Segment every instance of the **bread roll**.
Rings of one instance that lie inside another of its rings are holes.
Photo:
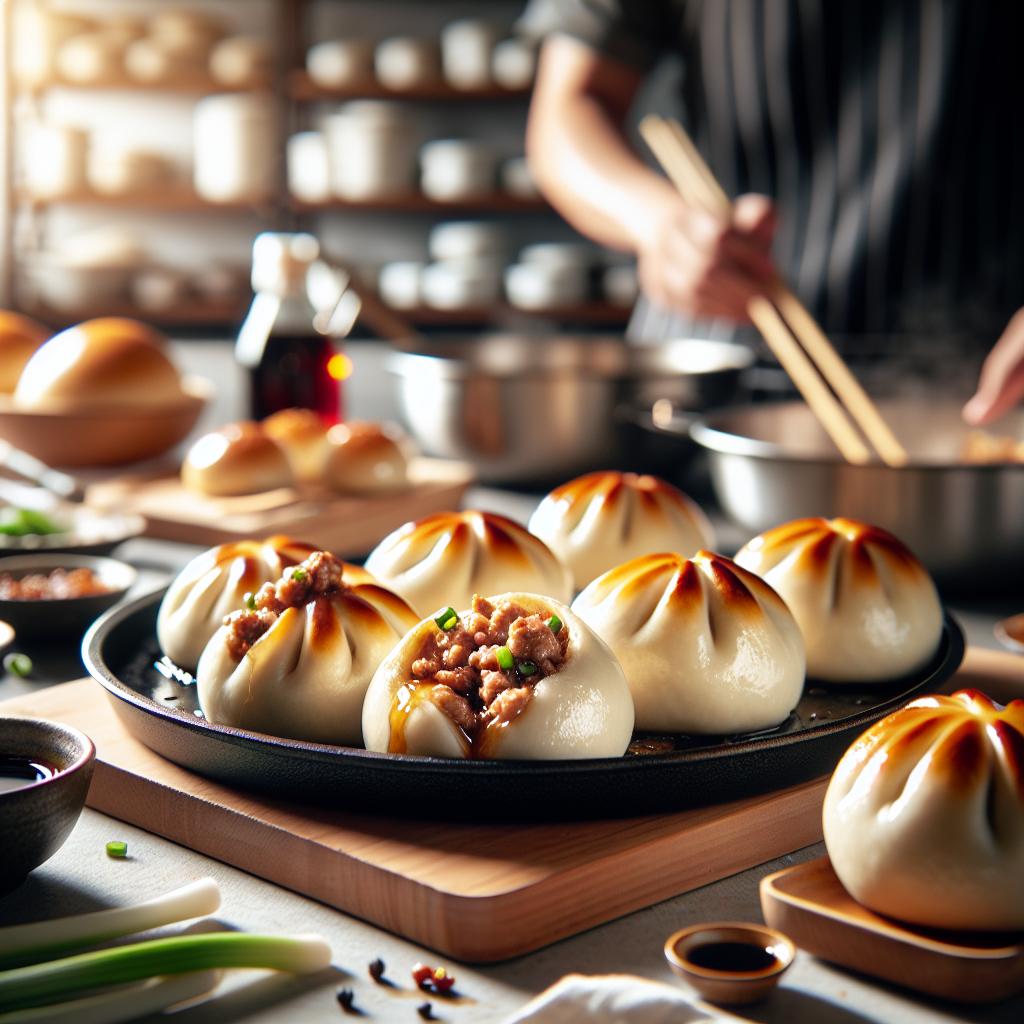
[[[605,644],[563,604],[548,597],[529,593],[509,593],[475,601],[447,630],[430,617],[423,620],[401,639],[379,666],[369,685],[361,714],[365,747],[376,751],[461,758],[560,759],[622,756],[632,738],[633,706],[622,670]],[[442,658],[457,648],[475,648],[470,658],[482,657],[479,670],[467,665],[455,670],[472,703],[442,682],[443,676],[431,677],[425,651],[440,650]],[[536,660],[517,660],[506,670],[499,690],[493,647],[500,643],[514,660],[525,656]],[[546,662],[531,651],[545,649],[551,656]],[[553,615],[559,620],[557,632],[549,626]]]
[[[1024,701],[1016,700],[1003,708],[978,691],[960,691],[950,696],[924,696],[870,727],[847,751],[832,776],[823,807],[824,840],[835,872],[852,897],[874,911],[924,927],[970,930],[1024,930]]]
[[[721,555],[699,550],[690,560],[670,552],[636,558],[598,577],[573,601],[572,610],[608,644],[623,667],[634,699],[637,729],[706,734],[733,734],[770,728],[784,721],[800,700],[805,676],[804,650],[800,630],[783,601],[765,582]]]
[[[711,548],[714,543],[714,533],[706,517],[697,505],[679,490],[657,477],[612,471],[601,471],[579,477],[555,489],[544,498],[529,521],[529,530],[543,540],[572,570],[575,588],[579,590],[607,570],[639,556],[659,552],[675,552],[687,558],[701,548]]]
[[[191,490],[213,496],[230,496],[256,493],[291,486],[294,482],[294,474],[284,450],[255,423],[244,422],[226,425],[199,438],[188,451],[181,469],[182,484]]]
[[[408,487],[408,469],[406,455],[397,435],[378,424],[359,421],[334,425],[327,434],[328,448],[323,481],[336,491],[368,494],[400,490]]]
[[[27,362],[35,352],[50,336],[51,332],[38,322],[15,312],[0,310],[0,393],[11,395]]]
[[[810,677],[834,683],[858,683],[891,680],[923,668],[936,653],[942,633],[942,608],[934,583],[925,568],[900,541],[882,529],[848,519],[799,519],[769,530],[749,542],[736,554],[736,562],[765,579],[787,602],[803,633],[807,651],[807,670]]]
[[[322,480],[328,452],[327,429],[320,417],[310,409],[291,408],[276,412],[262,421],[263,431],[283,449],[290,463],[296,479],[305,482],[318,482]]]
[[[101,409],[113,406],[148,407],[180,403],[183,393],[178,372],[165,351],[165,339],[160,333],[138,321],[124,318],[101,318],[83,322],[56,335],[39,348],[25,366],[14,392],[14,402],[19,408],[37,410],[50,408]]]
[[[402,526],[383,539],[366,559],[366,569],[384,585],[398,593],[422,616],[444,607],[469,608],[475,594],[500,593],[513,590],[531,592],[567,602],[572,592],[569,569],[537,538],[515,521],[492,513],[471,510],[459,512],[441,512]]]

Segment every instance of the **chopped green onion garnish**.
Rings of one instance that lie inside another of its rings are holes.
[[[257,606],[255,596],[252,592],[247,592],[244,597],[244,605],[250,610],[256,610]]]
[[[109,857],[117,859],[122,859],[127,857],[127,843],[124,841],[109,841],[106,845],[106,852]]]
[[[553,614],[547,621],[547,624],[553,633],[558,634],[562,628],[563,624],[559,617]]]
[[[435,617],[435,623],[443,630],[449,630],[455,627],[458,622],[458,617],[456,611],[450,605]]]
[[[295,568],[291,574],[291,579],[297,581],[302,582],[306,580],[307,576],[307,572],[301,568]]]
[[[29,675],[33,669],[33,663],[31,658],[27,655],[20,653],[10,653],[3,658],[3,666],[4,670],[14,675],[25,677]]]
[[[537,672],[537,665],[531,661],[526,660],[518,663],[517,667],[518,671],[521,676],[531,676]]]
[[[513,654],[507,646],[500,646],[496,652],[496,659],[499,666],[502,670],[509,670],[513,668],[515,664],[515,660]]]

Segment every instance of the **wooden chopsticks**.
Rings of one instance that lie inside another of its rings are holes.
[[[908,455],[876,407],[800,300],[784,282],[777,278],[767,295],[754,297],[747,306],[750,317],[845,460],[859,465],[871,461],[871,452],[857,430],[857,426],[888,466],[905,466]],[[641,123],[639,131],[686,202],[724,220],[731,218],[732,204],[680,123],[649,114]]]

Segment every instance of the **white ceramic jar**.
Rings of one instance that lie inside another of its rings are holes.
[[[311,46],[306,55],[306,69],[309,76],[316,85],[326,89],[339,89],[363,84],[373,79],[374,45],[371,40],[359,38],[346,38],[321,42]]]
[[[322,202],[330,197],[330,173],[327,141],[323,132],[307,131],[294,134],[288,140],[286,148],[287,175],[289,191],[298,199],[305,202]]]
[[[87,168],[88,136],[85,130],[75,127],[50,123],[40,123],[33,126],[27,136],[24,163],[24,176],[26,187],[31,195],[38,198],[52,198],[83,191],[87,184]]]
[[[437,44],[433,39],[402,36],[384,40],[377,46],[374,56],[374,68],[377,79],[385,86],[396,91],[409,90],[436,83],[440,78],[440,56]]]
[[[499,223],[484,221],[450,221],[437,224],[431,231],[428,238],[428,250],[432,260],[488,260],[492,262],[504,262],[508,251],[508,241],[504,228]]]
[[[424,145],[420,152],[421,176],[421,189],[428,197],[442,201],[451,200],[489,194],[494,191],[497,159],[493,148],[488,143],[472,140],[437,140]]]
[[[515,37],[499,42],[494,48],[492,59],[492,74],[495,82],[503,88],[516,90],[529,88],[534,78],[536,67],[536,52],[534,47]]]
[[[214,46],[209,58],[209,72],[215,82],[228,88],[254,88],[269,85],[273,77],[273,55],[269,41],[261,36],[238,35],[223,39]]]
[[[332,192],[341,198],[356,201],[407,193],[413,190],[415,181],[417,140],[414,122],[400,105],[385,101],[361,101],[347,104],[337,113],[325,119]]]
[[[194,114],[194,183],[197,194],[212,202],[260,202],[274,195],[278,147],[272,101],[264,95],[236,93],[206,97],[196,104]]]
[[[518,308],[529,310],[560,308],[579,304],[587,297],[588,283],[586,268],[579,266],[536,263],[516,263],[505,270],[505,290],[509,303]]]
[[[450,260],[430,264],[424,271],[422,277],[422,294],[424,303],[435,308],[449,310],[482,307],[495,302],[500,298],[501,284],[501,272],[498,264],[485,260]]]
[[[93,84],[117,80],[122,75],[124,44],[116,36],[99,31],[73,37],[61,45],[56,54],[56,67],[61,78],[68,82],[83,84]]]
[[[172,182],[175,176],[174,163],[165,155],[149,151],[93,145],[88,164],[88,184],[93,191],[106,195],[126,195],[166,185]]]
[[[422,289],[422,278],[426,264],[416,261],[393,261],[382,266],[378,276],[378,292],[382,300],[391,307],[398,309],[409,309],[417,307],[423,302]]]
[[[446,81],[455,88],[468,90],[485,88],[492,84],[491,65],[493,53],[498,34],[495,26],[486,20],[471,18],[451,22],[443,28],[440,36],[442,66]]]

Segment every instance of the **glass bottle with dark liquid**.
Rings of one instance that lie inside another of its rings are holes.
[[[307,234],[262,233],[254,241],[252,281],[255,297],[237,338],[236,357],[248,376],[248,413],[256,421],[285,408],[304,408],[316,411],[328,424],[342,419],[341,367],[343,359],[330,338],[314,329],[315,311],[306,293],[306,274],[320,254],[316,238]]]

